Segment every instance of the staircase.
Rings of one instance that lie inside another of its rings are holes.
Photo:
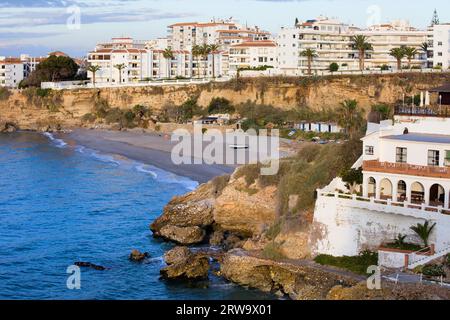
[[[426,264],[434,260],[442,257],[450,253],[450,247],[446,248],[435,253],[435,254],[431,256],[423,255],[419,255],[416,253],[411,254],[410,257],[408,267],[411,270],[419,266],[425,265]]]

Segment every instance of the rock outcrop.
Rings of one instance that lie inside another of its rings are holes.
[[[0,133],[10,133],[14,132],[18,130],[18,126],[13,123],[9,122],[3,121],[0,120]]]
[[[147,252],[143,253],[138,250],[133,250],[130,255],[129,258],[129,260],[136,262],[141,262],[150,257],[150,254]]]
[[[208,277],[210,265],[208,256],[202,253],[194,253],[185,247],[177,247],[165,253],[165,262],[169,265],[160,271],[161,276],[166,279],[182,279],[195,280],[204,279]]]
[[[331,272],[319,267],[312,262],[304,261],[298,264],[278,262],[261,258],[239,249],[226,253],[221,264],[221,275],[233,282],[246,287],[255,288],[268,293],[274,293],[278,295],[286,295],[293,299],[300,300],[325,299],[331,289],[338,285],[346,287],[355,285],[361,280],[348,273],[342,272]]]

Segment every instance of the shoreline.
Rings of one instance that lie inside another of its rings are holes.
[[[171,150],[175,143],[165,139],[163,135],[148,133],[127,131],[92,130],[88,129],[76,129],[69,133],[54,133],[56,137],[64,139],[64,141],[70,144],[76,144],[105,153],[119,155],[157,168],[174,174],[194,180],[200,184],[205,183],[218,176],[233,173],[236,167],[216,164],[211,165],[205,164],[185,164],[177,165],[172,162],[171,157]]]

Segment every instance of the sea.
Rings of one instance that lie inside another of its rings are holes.
[[[161,214],[164,207],[173,196],[183,194],[196,188],[197,182],[145,164],[111,154],[106,154],[78,145],[74,141],[59,139],[48,133],[20,132],[0,135],[0,300],[211,300],[272,299],[273,297],[254,290],[243,288],[217,277],[212,272],[208,280],[199,282],[169,281],[161,279],[159,271],[164,266],[163,253],[172,248],[172,244],[153,238],[148,225]],[[128,258],[133,248],[149,253],[151,257],[142,263],[131,262]],[[72,267],[77,261],[88,262],[107,268],[102,271],[83,267],[79,273]]]

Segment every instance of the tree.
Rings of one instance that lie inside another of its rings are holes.
[[[299,19],[297,18],[295,18],[295,22],[294,26],[297,26],[299,23]]]
[[[436,222],[432,225],[430,225],[429,221],[427,221],[423,224],[418,223],[416,226],[411,227],[411,230],[415,232],[421,239],[424,243],[425,247],[428,247],[429,245],[428,241],[430,236],[436,225]]]
[[[100,69],[101,71],[101,67],[98,65],[89,65],[87,69],[88,71],[92,73],[93,77],[92,76],[93,83],[94,88],[96,84],[96,74]]]
[[[332,72],[337,72],[339,69],[339,65],[336,63],[331,63],[329,67],[329,71]]]
[[[401,71],[402,67],[402,60],[405,56],[405,52],[404,47],[400,47],[398,48],[394,48],[390,50],[390,55],[396,59],[397,63],[397,70]]]
[[[206,66],[204,72],[204,76],[207,76],[208,64],[208,57],[209,55],[212,51],[210,46],[205,43],[201,46],[200,47],[200,51],[201,57],[202,57],[205,62],[206,60]]]
[[[29,76],[22,84],[23,87],[27,87],[31,86],[36,87],[40,87],[41,82],[45,82],[66,81],[74,80],[77,74],[79,67],[70,57],[62,56],[56,56],[52,55],[37,65],[36,69]]]
[[[362,110],[360,109],[356,100],[345,100],[340,106],[337,111],[338,124],[344,129],[351,139],[353,139],[357,133],[361,128],[363,123],[363,117]]]
[[[308,48],[306,49],[300,53],[300,56],[305,57],[307,58],[308,68],[308,74],[311,75],[312,73],[312,63],[314,58],[318,57],[318,56],[315,50],[311,48]]]
[[[212,75],[214,79],[215,77],[215,57],[217,53],[220,48],[220,45],[218,44],[211,44],[209,47],[210,51],[212,54]]]
[[[202,54],[201,51],[201,47],[198,45],[194,45],[192,48],[192,55],[197,61],[197,77],[200,78],[200,63],[199,58]]]
[[[175,57],[173,50],[172,51],[171,47],[169,47],[165,49],[163,53],[163,57],[167,60],[168,68],[168,77],[170,80],[171,76],[171,59],[172,61]]]
[[[418,53],[418,50],[416,48],[412,47],[405,47],[404,50],[405,55],[408,60],[408,66],[411,70],[412,66],[412,61]]]
[[[114,69],[115,67],[119,72],[119,83],[122,84],[122,70],[126,68],[126,65],[124,63],[120,64],[114,65]]]
[[[420,47],[421,50],[426,54],[427,54],[427,58],[428,56],[429,44],[427,42],[423,42]]]
[[[230,101],[224,98],[217,97],[212,99],[208,107],[208,113],[211,114],[224,114],[233,113],[236,109],[232,106]]]
[[[365,68],[365,56],[367,51],[373,50],[373,48],[372,44],[368,42],[368,37],[367,37],[363,35],[356,35],[351,38],[351,40],[353,44],[353,48],[359,52],[359,67],[362,72]]]
[[[438,25],[440,24],[440,20],[437,12],[437,9],[435,9],[433,15],[432,21],[431,22],[431,26]]]
[[[356,193],[357,189],[357,187],[363,183],[363,173],[361,168],[357,169],[350,169],[342,173],[342,180],[347,183],[348,186],[350,190],[350,193]]]

